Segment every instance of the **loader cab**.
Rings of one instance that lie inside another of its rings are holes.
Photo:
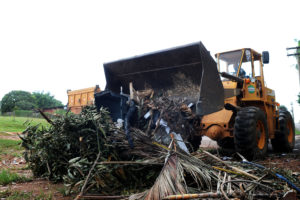
[[[260,54],[253,50],[249,48],[248,48],[237,50],[221,53],[216,54],[219,72],[225,72],[229,74],[243,79],[245,78],[252,79],[256,77],[261,77],[263,73],[262,70],[262,65],[261,54]],[[221,80],[225,81],[228,79],[224,78]]]
[[[275,101],[276,98],[268,99],[268,89],[265,87],[263,69],[263,63],[265,64],[269,62],[269,57],[268,52],[264,52],[261,54],[249,48],[242,49],[226,52],[216,54],[217,62],[218,66],[218,70],[222,76],[223,86],[226,92],[233,89],[237,89],[237,92],[234,92],[235,96],[238,96],[240,100],[245,102],[256,101]]]

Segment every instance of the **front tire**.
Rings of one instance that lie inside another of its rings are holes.
[[[279,112],[279,131],[275,132],[275,138],[271,140],[272,146],[274,151],[277,152],[292,152],[293,149],[295,144],[295,128],[294,121],[289,111],[288,111],[284,109],[280,109]]]
[[[262,110],[257,107],[243,107],[237,114],[235,119],[234,132],[234,139],[235,147],[236,151],[240,153],[248,159],[250,160],[258,158],[261,158],[265,156],[267,152],[268,142],[268,131],[266,118],[265,114]]]

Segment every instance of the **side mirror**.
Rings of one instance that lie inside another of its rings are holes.
[[[269,52],[268,51],[264,51],[263,50],[262,55],[263,64],[268,64],[269,62]]]

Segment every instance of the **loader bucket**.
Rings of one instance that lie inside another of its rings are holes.
[[[118,94],[119,94],[122,86],[123,93],[129,94],[129,83],[132,82],[134,89],[139,90],[149,89],[150,88],[154,90],[156,94],[162,92],[168,92],[169,96],[179,97],[183,97],[187,99],[192,103],[196,104],[196,114],[201,116],[221,110],[224,104],[224,89],[218,73],[216,63],[201,42],[173,48],[117,61],[104,64],[104,70],[107,84],[106,89]]]

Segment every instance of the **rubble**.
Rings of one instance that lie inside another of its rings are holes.
[[[54,182],[63,181],[69,187],[69,192],[78,193],[77,199],[83,198],[88,199],[128,199],[132,200],[139,199],[151,200],[166,199],[198,199],[205,198],[228,199],[232,198],[247,199],[280,199],[293,189],[299,192],[300,181],[295,174],[290,174],[283,170],[264,168],[254,163],[240,162],[229,159],[223,160],[207,151],[201,150],[191,153],[196,145],[191,143],[194,129],[193,124],[200,120],[192,114],[190,102],[183,98],[168,98],[167,93],[156,94],[151,89],[143,91],[133,91],[131,99],[136,106],[135,119],[129,126],[121,121],[114,123],[106,109],[102,108],[97,112],[95,107],[91,106],[85,107],[78,116],[70,113],[52,120],[49,128],[37,126],[29,126],[20,137],[26,150],[24,156],[35,177],[45,177]],[[279,174],[288,180],[278,178],[275,174]]]

